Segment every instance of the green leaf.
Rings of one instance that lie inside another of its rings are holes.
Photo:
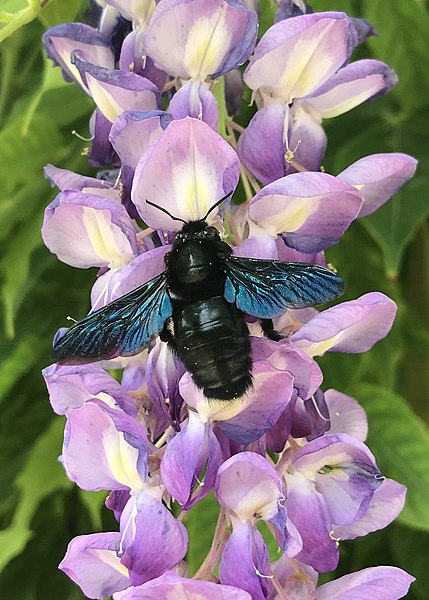
[[[42,178],[42,168],[54,155],[58,161],[68,150],[62,146],[62,141],[55,123],[46,116],[35,115],[31,122],[27,135],[22,134],[23,119],[18,119],[11,123],[0,132],[0,146],[2,150],[1,162],[2,166],[0,176],[0,187],[3,198],[15,192],[18,184],[28,184],[29,174],[35,175],[39,173]]]
[[[46,6],[45,6],[39,15],[40,20],[46,28],[48,28],[58,24],[74,21],[82,5],[82,0],[53,0]]]
[[[388,202],[372,215],[363,219],[362,223],[381,249],[383,253],[386,273],[389,279],[395,279],[400,268],[404,252],[414,237],[419,227],[429,214],[429,204],[426,197],[427,178],[419,173]]]
[[[210,549],[216,526],[219,510],[219,506],[214,496],[213,491],[193,507],[186,516],[185,523],[189,537],[189,544],[186,559],[189,566],[190,575],[192,575],[197,571]]]
[[[0,273],[4,279],[4,283],[2,291],[2,297],[4,308],[4,315],[6,335],[9,337],[14,337],[14,319],[17,311],[26,293],[34,282],[34,278],[30,278],[30,263],[32,255],[36,248],[42,245],[42,242],[39,225],[42,219],[42,213],[35,215],[34,219],[27,221],[13,237],[7,251],[2,258],[0,264]]]
[[[369,432],[368,445],[374,453],[378,464],[384,475],[395,479],[407,486],[408,490],[406,504],[398,520],[412,527],[429,531],[429,433],[422,420],[414,414],[404,399],[400,396],[380,386],[362,384],[346,391],[356,397],[366,410],[369,422]]]
[[[99,531],[102,530],[102,525],[101,512],[104,507],[104,504],[108,494],[109,493],[103,490],[96,492],[91,491],[79,490],[80,498],[83,503],[87,509],[90,517],[92,526],[95,531]]]
[[[380,35],[369,40],[368,44],[376,58],[386,62],[398,72],[399,82],[392,91],[392,95],[401,106],[404,113],[410,115],[427,104],[427,95],[429,91],[429,72],[426,66],[427,62],[427,38],[429,30],[429,15],[426,8],[420,0],[412,0],[391,2],[387,11],[384,2],[370,0],[364,0],[362,6],[362,13],[375,27]]]
[[[3,10],[0,13],[0,43],[10,36],[22,27],[35,19],[38,15],[43,7],[47,5],[51,0],[27,0],[27,5],[21,0],[13,1],[9,0],[2,7]]]
[[[61,465],[57,459],[61,447],[64,425],[64,420],[56,416],[51,425],[38,440],[31,453],[25,467],[16,482],[20,495],[11,525],[6,529],[0,532],[0,544],[2,551],[0,558],[0,570],[14,557],[21,552],[32,535],[30,526],[32,517],[41,501],[55,490],[68,488],[72,485],[68,480]]]
[[[427,553],[429,545],[429,534],[404,527],[396,525],[392,531],[390,547],[395,563],[408,572],[413,575],[416,579],[411,588],[416,597],[422,600],[427,600],[429,587],[429,571],[427,567]]]

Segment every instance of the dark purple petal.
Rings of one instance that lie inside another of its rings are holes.
[[[218,108],[216,100],[212,92],[207,89],[204,84],[190,80],[183,85],[174,95],[169,104],[168,110],[174,119],[182,119],[188,116],[199,119],[205,122],[216,132],[218,125]]]
[[[292,398],[294,377],[290,372],[274,368],[269,361],[259,361],[253,365],[253,386],[247,393],[242,402],[242,410],[235,416],[223,420],[218,420],[217,425],[233,440],[243,444],[247,444],[256,440],[274,426]]]
[[[189,508],[198,500],[205,496],[212,489],[217,471],[222,462],[222,452],[221,447],[209,424],[203,423],[198,415],[190,410],[187,426],[170,440],[161,461],[161,477],[169,493],[185,508]],[[200,488],[195,498],[191,498],[195,483],[199,483]]]
[[[314,490],[313,484],[302,474],[286,475],[287,491],[287,503],[288,517],[297,528],[301,536],[303,544],[303,549],[295,558],[313,567],[317,572],[329,572],[337,567],[339,554],[336,542],[331,535],[332,524],[326,504],[322,494]]]
[[[115,153],[109,138],[112,124],[97,107],[90,120],[90,131],[93,138],[90,149],[88,153],[88,159],[91,165],[95,167],[106,167],[119,164],[119,159]]]
[[[258,530],[248,523],[243,524],[234,518],[233,525],[233,531],[224,548],[219,569],[220,580],[222,584],[226,584],[238,587],[245,590],[251,594],[252,600],[265,600],[270,586],[269,577],[269,557],[267,548],[262,536]]]
[[[284,130],[285,108],[283,104],[271,103],[257,111],[244,131],[240,136],[237,147],[237,152],[246,168],[260,181],[265,185],[285,176],[288,170],[284,157],[285,151],[283,134]]]

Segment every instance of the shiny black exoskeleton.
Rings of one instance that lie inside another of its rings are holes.
[[[251,384],[251,366],[249,332],[242,312],[224,298],[224,293],[226,274],[223,260],[232,254],[231,248],[221,240],[217,229],[208,225],[204,220],[185,224],[180,232],[176,235],[172,251],[166,256],[167,278],[170,296],[173,306],[172,318],[174,333],[174,338],[166,325],[160,338],[168,342],[182,360],[187,370],[192,373],[195,384],[204,390],[204,394],[209,398],[231,399],[242,395]]]
[[[218,230],[206,222],[207,216],[226,198],[222,198],[209,211],[203,219],[186,223],[176,235],[171,251],[165,257],[166,270],[131,292],[89,315],[71,327],[56,343],[53,350],[53,361],[64,364],[79,364],[138,353],[146,347],[157,334],[172,347],[192,376],[195,383],[208,398],[228,400],[241,396],[252,384],[252,364],[249,334],[245,319],[246,313],[259,318],[263,333],[273,339],[280,339],[274,329],[272,319],[281,315],[289,308],[301,308],[316,305],[341,295],[344,288],[343,280],[331,270],[317,265],[237,257],[233,255],[231,247],[221,240]],[[177,221],[165,208],[154,205]]]

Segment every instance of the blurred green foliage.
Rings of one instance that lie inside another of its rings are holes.
[[[57,568],[70,538],[78,534],[116,527],[109,512],[101,508],[106,494],[82,492],[70,484],[56,458],[61,449],[63,420],[52,413],[39,371],[49,363],[49,351],[53,334],[70,312],[78,317],[86,314],[90,287],[96,271],[80,271],[62,264],[44,248],[40,235],[43,210],[56,194],[43,178],[42,167],[48,162],[83,173],[94,174],[83,155],[84,143],[71,135],[73,128],[85,136],[93,103],[73,85],[64,83],[58,70],[45,60],[39,39],[46,27],[82,17],[86,4],[79,0],[2,0],[0,9],[0,98],[0,275],[1,279],[0,396],[0,454],[3,460],[0,473],[0,596],[14,600],[77,599],[83,595]],[[352,16],[366,16],[380,33],[359,49],[353,58],[372,57],[388,62],[399,74],[399,85],[389,94],[324,124],[330,140],[324,169],[334,175],[354,161],[369,153],[399,151],[416,156],[421,163],[414,179],[377,213],[352,226],[339,244],[327,254],[347,282],[347,300],[373,290],[384,291],[399,304],[398,316],[391,334],[371,351],[361,355],[328,354],[319,361],[325,373],[325,388],[334,387],[359,399],[368,413],[370,426],[369,443],[384,474],[408,485],[407,505],[397,522],[387,529],[341,545],[342,561],[334,577],[369,566],[394,563],[418,577],[408,597],[415,600],[428,598],[429,494],[429,239],[427,194],[429,153],[429,79],[428,62],[429,12],[426,0],[313,0],[314,10],[343,10]],[[184,519],[192,538],[188,556],[192,573],[196,570],[208,548],[216,517],[216,505],[209,496]],[[271,13],[269,0],[263,0],[262,30],[268,28]]]

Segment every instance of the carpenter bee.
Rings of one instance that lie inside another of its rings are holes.
[[[234,256],[231,247],[221,239],[218,230],[207,222],[208,216],[229,194],[211,207],[203,219],[187,222],[172,215],[164,208],[146,201],[175,219],[184,223],[181,230],[176,233],[171,251],[165,256],[165,271],[138,288],[89,315],[71,327],[53,348],[53,361],[62,364],[81,364],[121,356],[131,356],[143,350],[156,335],[169,344],[191,374],[194,382],[208,399],[229,400],[240,397],[252,385],[252,363],[249,333],[245,318],[246,314],[259,318],[264,335],[272,339],[279,339],[279,335],[274,329],[272,319],[281,315],[289,308],[301,308],[318,305],[340,296],[344,289],[344,282],[335,272],[318,265],[270,260],[264,260]]]

